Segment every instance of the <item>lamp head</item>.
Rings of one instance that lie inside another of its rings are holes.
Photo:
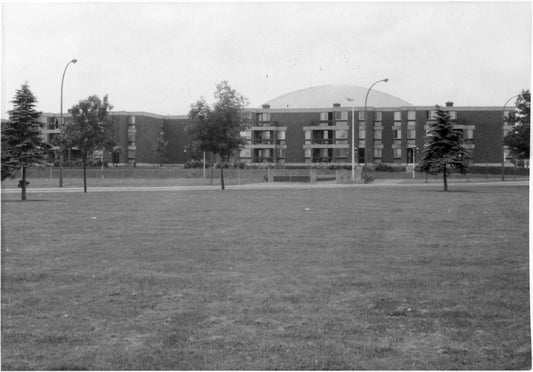
[[[382,81],[387,82],[390,80],[387,78],[386,78]]]
[[[74,59],[70,62],[74,63],[77,63],[77,59]]]

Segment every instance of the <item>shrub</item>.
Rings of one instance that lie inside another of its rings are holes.
[[[184,168],[188,169],[193,168],[203,168],[204,164],[203,165],[203,161],[199,160],[189,160],[184,164]],[[209,168],[209,164],[207,163],[205,163],[205,168]]]

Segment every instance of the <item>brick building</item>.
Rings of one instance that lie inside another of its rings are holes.
[[[248,130],[242,133],[247,143],[237,158],[247,163],[299,164],[328,163],[351,164],[351,149],[354,148],[356,163],[402,165],[410,165],[421,153],[428,124],[434,119],[434,106],[415,106],[394,96],[375,90],[370,91],[368,98],[365,117],[365,99],[368,89],[349,86],[324,86],[304,89],[275,98],[256,109],[249,108],[245,110],[252,123]],[[187,150],[188,139],[185,130],[188,120],[187,116],[165,116],[142,112],[110,112],[120,150],[117,160],[123,164],[155,164],[155,150],[159,137],[167,141],[167,164],[181,164],[190,159]],[[455,121],[455,126],[463,131],[465,146],[471,153],[473,164],[502,165],[502,135],[513,128],[512,123],[503,123],[502,107],[478,107],[454,106],[451,101],[442,105]],[[48,140],[59,133],[58,114],[43,114],[42,121],[43,135]],[[106,154],[105,158],[110,162],[112,154]],[[511,165],[510,158],[506,157],[506,164]],[[352,145],[352,126],[353,130],[354,147]]]

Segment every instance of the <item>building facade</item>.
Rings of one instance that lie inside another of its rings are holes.
[[[373,91],[363,100],[368,91],[364,88],[348,86],[327,86],[306,89],[276,98],[256,109],[251,108],[244,110],[251,124],[242,134],[247,143],[235,159],[252,165],[271,164],[277,165],[351,164],[353,150],[356,163],[370,165],[383,164],[404,166],[413,164],[421,154],[429,125],[435,118],[435,106],[414,106],[398,98],[379,91]],[[182,164],[191,159],[187,149],[190,142],[185,129],[189,121],[188,116],[165,116],[142,112],[119,112],[110,112],[115,133],[115,139],[118,144],[116,154],[104,154],[104,159],[122,164],[156,164],[156,149],[159,138],[167,142],[166,154],[167,164]],[[501,165],[503,151],[507,165],[511,165],[508,149],[502,147],[502,137],[513,128],[513,123],[503,123],[503,118],[508,116],[508,112],[502,112],[502,107],[476,107],[454,106],[452,102],[448,102],[442,107],[448,111],[457,128],[463,132],[464,145],[470,153],[472,165]],[[41,121],[43,136],[48,142],[60,133],[59,114],[43,114]],[[355,98],[347,100],[349,93]],[[65,114],[65,121],[70,120],[69,116]]]

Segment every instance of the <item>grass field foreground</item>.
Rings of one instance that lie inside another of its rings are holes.
[[[28,195],[34,201],[20,202],[17,194],[2,196],[2,370],[96,369],[100,370],[217,369],[531,369],[530,322],[529,318],[528,187],[455,187],[447,194],[436,188],[363,188],[284,190],[250,190],[64,194]]]

